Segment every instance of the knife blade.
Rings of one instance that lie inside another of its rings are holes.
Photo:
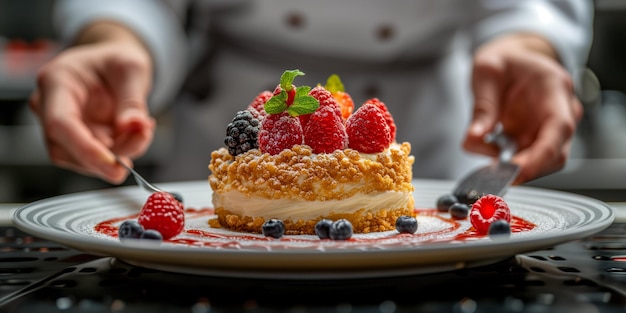
[[[460,180],[453,190],[453,194],[457,197],[458,201],[470,205],[482,196],[486,194],[491,194],[503,196],[510,185],[514,180],[519,172],[519,166],[511,162],[511,160],[517,149],[516,143],[506,136],[503,132],[502,124],[498,124],[492,133],[488,134],[485,138],[485,142],[496,144],[500,149],[498,160],[493,163],[475,170]]]

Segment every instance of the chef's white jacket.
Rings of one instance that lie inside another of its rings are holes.
[[[307,74],[294,80],[296,85],[322,85],[331,73],[339,74],[358,107],[365,99],[376,96],[386,103],[398,127],[397,140],[411,142],[415,156],[414,177],[452,179],[464,174],[478,164],[486,162],[486,158],[463,152],[461,144],[471,113],[472,99],[470,86],[471,54],[477,46],[503,33],[519,31],[538,33],[548,39],[558,51],[562,64],[575,76],[585,64],[591,41],[593,7],[590,0],[424,0],[420,1],[320,0],[222,0],[218,1],[95,0],[59,0],[55,23],[68,44],[82,27],[97,19],[113,20],[127,25],[141,37],[149,48],[155,64],[155,76],[149,105],[156,115],[167,108],[174,117],[174,139],[159,176],[161,180],[207,179],[211,151],[223,145],[226,127],[237,111],[245,108],[260,91],[274,89],[285,69],[299,69]]]

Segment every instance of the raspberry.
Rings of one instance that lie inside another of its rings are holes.
[[[289,149],[295,145],[301,145],[303,142],[303,133],[302,128],[298,119],[289,115],[288,113],[284,112],[279,114],[270,114],[262,122],[258,138],[259,147],[262,152],[276,155],[285,149]]]
[[[252,149],[258,148],[258,142],[257,142],[260,125],[259,120],[252,115],[254,114],[247,110],[239,111],[227,127],[227,134],[224,140],[224,142],[228,149],[229,153],[234,156],[242,154]]]
[[[348,147],[364,153],[376,153],[381,152],[391,144],[390,128],[385,120],[384,113],[378,107],[373,104],[365,104],[358,109],[355,113],[350,116],[346,122],[346,130],[348,137]]]
[[[267,91],[263,91],[257,95],[255,99],[249,104],[248,109],[249,110],[253,109],[257,111],[259,114],[261,118],[263,118],[268,115],[267,114],[264,108],[264,104],[273,96],[272,92],[265,90]]]
[[[148,230],[150,229],[158,231],[162,235],[163,239],[168,239],[178,234],[183,230],[185,219],[184,214],[183,205],[179,202],[170,194],[166,192],[157,192],[150,195],[141,210],[138,217],[138,221],[144,229]]]
[[[364,102],[364,104],[370,103],[373,104],[379,108],[384,113],[385,119],[390,129],[391,141],[395,141],[396,137],[396,128],[397,128],[392,117],[385,104],[377,98],[372,98]]]
[[[304,130],[307,124],[308,125],[310,118],[312,114],[305,114],[303,115],[299,115],[298,118],[300,122],[300,123],[302,126]]]
[[[322,107],[327,106],[331,106],[336,114],[341,117],[341,111],[338,104],[336,100],[328,90],[321,86],[317,86],[312,88],[308,95],[310,95],[319,101],[319,106]]]
[[[510,224],[511,217],[510,210],[506,202],[500,196],[490,195],[485,195],[478,199],[472,206],[469,214],[471,223],[479,234],[487,234],[490,226],[494,222],[498,220],[503,220]]]
[[[347,136],[345,127],[340,116],[336,115],[331,106],[321,106],[318,110],[311,114],[309,122],[304,130],[304,143],[312,148],[313,153],[331,153],[336,150],[340,150],[345,147]]]
[[[337,102],[333,97],[331,93],[322,86],[317,86],[311,90],[308,94],[319,101],[319,108],[316,110],[320,110],[323,107],[327,106],[331,108],[333,113],[334,114],[340,117],[342,116],[341,110]],[[303,129],[307,126],[310,118],[313,113],[307,114],[298,116],[302,125]]]

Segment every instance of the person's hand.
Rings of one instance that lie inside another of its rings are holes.
[[[152,140],[155,123],[149,114],[146,102],[152,79],[152,67],[150,55],[138,39],[119,25],[103,23],[93,25],[84,31],[78,41],[80,43],[64,51],[42,67],[38,73],[37,86],[30,99],[30,107],[40,121],[50,159],[56,165],[86,175],[95,176],[113,183],[121,183],[127,176],[127,171],[115,162],[114,153],[119,155],[127,162],[145,152]]]
[[[497,157],[498,150],[495,145],[485,143],[483,139],[486,134],[492,131],[499,121],[503,124],[504,133],[513,139],[519,148],[512,161],[520,166],[520,172],[514,184],[519,184],[559,170],[564,166],[570,152],[571,141],[583,113],[582,105],[575,96],[571,77],[559,62],[555,52],[549,43],[539,36],[527,34],[516,34],[499,37],[479,47],[474,56],[472,83],[474,98],[473,116],[463,146],[468,151]]]

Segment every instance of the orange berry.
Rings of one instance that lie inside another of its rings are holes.
[[[351,97],[347,92],[341,91],[337,91],[332,93],[333,98],[336,100],[340,108],[343,120],[347,120],[350,115],[351,115],[354,109],[354,103]]]

